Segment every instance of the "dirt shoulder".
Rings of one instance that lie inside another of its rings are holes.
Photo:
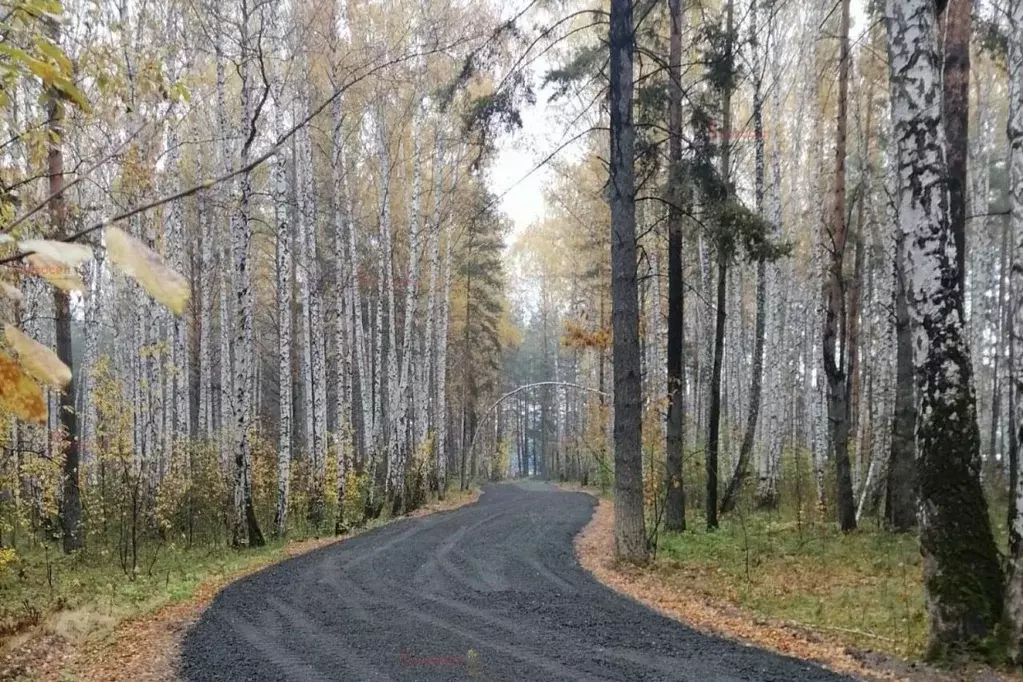
[[[948,672],[849,646],[838,633],[826,632],[764,618],[727,602],[713,600],[704,595],[689,592],[677,584],[668,581],[659,569],[617,565],[613,560],[613,502],[599,498],[593,517],[575,540],[575,550],[581,565],[603,584],[648,606],[658,612],[703,632],[736,640],[782,654],[815,662],[831,670],[864,680],[955,681],[990,682],[1019,679],[987,668]]]
[[[103,634],[75,642],[54,633],[54,623],[45,624],[27,636],[22,644],[5,655],[5,660],[0,661],[0,680],[30,680],[95,682],[121,680],[137,682],[169,682],[177,679],[176,668],[182,636],[226,585],[266,567],[329,545],[341,542],[372,528],[364,528],[342,536],[316,539],[291,543],[265,561],[229,575],[214,578],[202,584],[189,599],[161,607],[149,613],[128,618]],[[431,502],[410,515],[416,517],[453,509],[478,501],[480,490],[454,494],[444,500]]]

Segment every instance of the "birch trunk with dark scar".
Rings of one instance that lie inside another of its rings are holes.
[[[291,249],[291,226],[288,219],[287,200],[288,184],[287,157],[282,149],[274,161],[272,181],[276,234],[275,264],[276,268],[276,284],[278,375],[278,393],[279,397],[277,471],[274,526],[277,537],[285,537],[287,530],[291,459],[293,402],[292,387],[292,312],[293,294],[292,290],[293,272]],[[283,83],[278,82],[275,89],[275,133],[280,134],[284,127]]]
[[[249,213],[252,190],[251,173],[247,172],[239,176],[237,204],[232,222],[232,243],[234,252],[235,278],[234,301],[234,345],[233,384],[235,396],[234,406],[234,495],[235,515],[232,526],[232,542],[236,545],[263,546],[264,540],[255,516],[252,495],[251,449],[249,437],[252,386],[251,369],[253,358],[253,304],[252,277],[248,253],[252,238],[252,225]],[[242,65],[241,106],[243,130],[254,124],[254,112],[252,60],[249,30],[250,13],[247,6],[243,4],[241,30]],[[248,144],[243,144],[239,161],[243,167],[248,161]]]
[[[217,219],[218,228],[212,232],[219,235],[221,242],[218,249],[219,325],[219,376],[220,380],[219,411],[219,423],[222,470],[228,471],[228,455],[233,447],[232,429],[233,425],[233,393],[230,339],[232,324],[228,311],[229,290],[233,285],[233,259],[230,230],[228,221]],[[223,52],[223,43],[227,40],[222,24],[218,22],[215,47],[216,57],[216,88],[218,129],[217,142],[218,161],[225,173],[233,167],[233,153],[229,150],[226,138],[230,133],[227,117],[225,74],[225,58]],[[219,186],[216,195],[216,206],[219,212],[228,206],[233,182]]]
[[[1010,299],[1012,303],[1011,327],[1013,331],[1023,330],[1023,258],[1023,0],[1011,0],[1009,14],[1009,111],[1007,128],[1010,147],[1010,172],[1011,212],[1010,217],[1012,237],[1014,241]],[[1010,553],[1006,610],[1011,626],[1010,651],[1017,664],[1023,657],[1023,476],[1019,470],[1020,462],[1017,454],[1015,464],[1013,517],[1010,529]],[[1018,337],[1011,336],[1013,365],[1012,369],[1016,384],[1015,400],[1018,401],[1023,387],[1023,352]],[[1023,439],[1023,410],[1018,402],[1016,406],[1017,413],[1011,415],[1015,440]]]
[[[979,478],[979,439],[969,346],[966,340],[963,298],[954,237],[949,224],[943,125],[940,116],[940,57],[937,48],[935,6],[930,0],[888,0],[886,7],[894,139],[897,146],[898,201],[906,295],[912,334],[918,410],[917,437],[920,541],[932,654],[944,654],[960,648],[979,650],[1002,616],[1002,573]]]

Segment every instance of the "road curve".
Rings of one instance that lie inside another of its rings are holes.
[[[184,638],[180,673],[185,680],[309,681],[558,680],[650,680],[791,682],[849,680],[810,664],[698,633],[602,586],[578,565],[573,552],[573,537],[591,517],[594,501],[586,494],[564,492],[537,482],[488,486],[478,503],[448,512],[402,521],[285,562],[245,578],[224,589]]]

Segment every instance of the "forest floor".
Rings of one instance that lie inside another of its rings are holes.
[[[702,517],[689,516],[689,526],[697,530],[682,534],[661,534],[657,539],[658,552],[649,568],[618,565],[612,560],[613,502],[594,489],[586,490],[599,498],[591,523],[576,537],[576,552],[582,565],[604,584],[661,612],[707,633],[723,636],[787,655],[821,663],[832,670],[866,680],[925,680],[990,682],[1023,679],[990,668],[973,666],[953,671],[936,669],[919,662],[927,634],[916,539],[867,530],[845,537],[820,524],[796,524],[754,516],[724,520],[718,532],[706,533]]]
[[[390,519],[365,525],[345,535],[270,544],[262,548],[240,552],[233,550],[186,556],[163,556],[158,571],[143,572],[130,582],[116,566],[81,566],[72,579],[59,580],[48,589],[56,594],[34,596],[31,590],[19,596],[23,608],[33,612],[33,622],[0,639],[0,680],[35,680],[74,681],[124,680],[161,682],[175,679],[174,668],[182,636],[225,586],[271,565],[343,541],[398,519]],[[403,518],[418,517],[471,504],[479,498],[479,489],[463,492],[453,491],[442,501],[432,501]]]

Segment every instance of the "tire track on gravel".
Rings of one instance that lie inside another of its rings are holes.
[[[564,492],[538,482],[490,486],[475,505],[418,519],[407,519],[266,569],[226,587],[184,638],[180,671],[184,680],[395,680],[509,680],[680,680],[698,682],[836,682],[849,679],[809,664],[696,632],[600,585],[576,563],[572,539],[591,517],[594,500],[585,494]]]

